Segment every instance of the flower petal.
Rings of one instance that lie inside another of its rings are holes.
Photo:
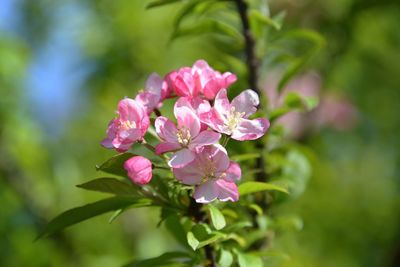
[[[155,125],[156,131],[159,137],[168,142],[173,143],[178,143],[177,136],[177,129],[173,122],[168,119],[168,118],[161,116],[155,120]]]
[[[170,159],[168,163],[169,166],[175,168],[181,168],[193,161],[195,158],[195,153],[191,151],[188,149],[181,149],[173,154]]]
[[[218,187],[214,181],[209,181],[207,182],[202,184],[198,186],[196,186],[193,196],[197,203],[209,203],[216,199],[218,197],[219,191]]]
[[[217,143],[221,137],[221,134],[215,132],[210,130],[206,130],[201,132],[190,142],[189,147],[191,150],[195,150],[197,148],[202,147],[206,145],[209,145]]]
[[[195,159],[194,160],[183,168],[173,168],[173,172],[176,178],[185,184],[189,185],[193,185],[200,184],[203,178],[204,174],[202,170],[199,166]]]
[[[257,108],[256,108],[259,104],[259,98],[256,92],[252,90],[249,89],[244,91],[237,96],[232,100],[231,104],[235,109],[236,112],[245,113],[244,118],[248,118],[248,117],[256,112]]]
[[[225,179],[230,182],[235,182],[236,180],[240,180],[241,176],[241,169],[239,164],[235,162],[231,161],[229,166],[227,170],[225,171],[226,175],[226,177]]]
[[[180,128],[188,129],[192,138],[198,135],[200,131],[200,120],[193,110],[188,107],[184,106],[180,107],[175,107],[174,110],[175,117],[177,118],[178,126]]]
[[[142,92],[138,94],[137,95],[135,99],[135,100],[143,106],[147,114],[149,114],[158,106],[160,99],[160,95],[155,94],[151,92]]]
[[[177,143],[163,142],[164,143],[157,144],[155,148],[155,150],[157,154],[161,154],[167,152],[177,150],[181,148],[181,145]]]
[[[223,179],[220,179],[215,182],[218,192],[218,199],[221,201],[231,201],[233,202],[238,201],[239,197],[238,187],[237,186],[234,182],[230,182]]]
[[[241,141],[250,140],[254,140],[259,138],[263,136],[268,129],[270,124],[268,120],[263,118],[257,118],[259,119],[247,120],[249,119],[244,119],[241,121],[233,132],[231,136],[233,139]]]
[[[118,113],[120,117],[120,120],[125,121],[133,121],[137,123],[140,122],[145,115],[145,111],[143,107],[138,102],[134,100],[129,98],[126,98],[121,100],[118,104]]]
[[[161,77],[156,73],[152,73],[148,78],[145,85],[145,90],[146,92],[150,92],[154,94],[159,96],[160,99],[161,97],[161,92],[163,84],[163,81]]]
[[[216,110],[220,115],[225,115],[229,113],[230,111],[230,106],[229,101],[227,97],[227,93],[226,89],[221,89],[216,96],[214,103],[214,107]]]

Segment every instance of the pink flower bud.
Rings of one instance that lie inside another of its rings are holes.
[[[152,164],[148,159],[141,156],[134,156],[126,161],[124,164],[124,169],[128,172],[128,176],[133,182],[137,184],[142,185],[149,183],[152,177]]]

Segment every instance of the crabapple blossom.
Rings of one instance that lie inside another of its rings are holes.
[[[157,135],[164,141],[156,146],[156,153],[161,154],[170,151],[175,151],[168,162],[168,166],[176,168],[182,167],[194,160],[196,154],[195,152],[200,148],[206,145],[214,144],[220,139],[221,135],[218,133],[208,130],[201,131],[201,127],[200,120],[193,110],[191,108],[184,106],[174,108],[175,117],[177,118],[177,126],[167,118],[161,116],[156,119],[155,124]]]
[[[146,109],[147,114],[151,114],[154,109],[159,107],[162,105],[162,101],[168,96],[168,87],[166,82],[156,73],[152,73],[148,78],[145,85],[144,91],[138,93],[135,99],[138,102]]]
[[[223,201],[237,201],[239,197],[238,189],[234,181],[241,179],[241,171],[240,167],[237,163],[230,161],[226,149],[220,145],[211,145],[209,146],[205,146],[196,156],[194,160],[183,168],[174,168],[173,171],[176,178],[185,184],[190,185],[195,185],[195,190],[193,196],[198,203],[208,203],[216,199]]]
[[[244,91],[236,97],[235,97],[230,104],[227,95],[226,89],[220,90],[215,99],[213,108],[208,113],[204,120],[211,128],[218,132],[230,135],[233,139],[241,141],[258,139],[265,134],[270,124],[268,120],[264,118],[259,118],[251,120],[247,118],[256,112],[259,101],[257,93],[249,89]]]
[[[166,78],[170,87],[175,91],[176,95],[191,98],[201,95],[208,99],[214,99],[217,93],[223,88],[227,88],[237,80],[236,76],[229,72],[221,73],[211,68],[205,60],[197,60],[192,68],[186,67],[181,68],[168,74]]]
[[[124,169],[128,172],[128,176],[133,182],[137,184],[142,185],[149,183],[152,177],[152,164],[148,159],[141,156],[134,156],[127,160],[124,164]]]
[[[150,122],[149,118],[143,106],[133,99],[125,98],[119,102],[117,111],[118,117],[111,120],[108,126],[107,132],[107,136],[101,143],[104,147],[109,148],[115,148],[119,152],[124,152],[128,150],[131,146],[134,143],[142,140],[149,126]]]

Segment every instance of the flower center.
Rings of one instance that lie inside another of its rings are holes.
[[[244,112],[239,112],[235,111],[235,107],[233,106],[232,106],[229,113],[227,117],[227,121],[225,124],[225,125],[231,133],[232,132],[242,120],[242,119],[245,114]]]
[[[128,130],[134,128],[136,128],[136,123],[133,121],[127,121],[129,120],[121,122],[120,123],[119,128],[122,130]]]
[[[209,181],[216,180],[222,178],[227,175],[224,173],[223,173],[217,176],[216,171],[217,173],[217,169],[216,167],[210,158],[206,158],[208,159],[204,162],[203,161],[202,170],[204,174],[201,183],[205,183]]]
[[[189,130],[185,128],[180,128],[182,129],[178,129],[178,131],[176,135],[179,143],[183,146],[187,146],[189,143],[191,139],[191,135]]]

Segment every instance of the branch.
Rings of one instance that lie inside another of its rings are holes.
[[[245,41],[245,46],[246,60],[248,71],[248,81],[250,88],[256,91],[260,95],[260,91],[258,87],[258,70],[260,63],[255,53],[255,47],[256,43],[253,35],[250,28],[249,18],[247,13],[248,9],[248,4],[243,0],[235,0],[240,17],[243,29],[243,34]]]

